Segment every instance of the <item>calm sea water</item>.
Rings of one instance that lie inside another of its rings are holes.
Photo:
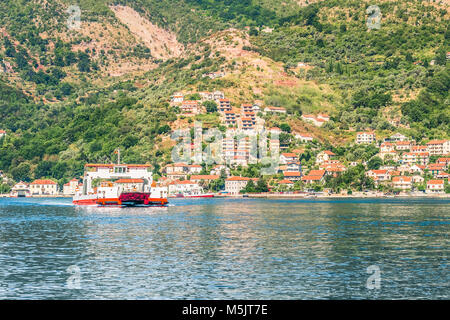
[[[0,199],[0,298],[5,299],[414,299],[450,299],[449,266],[450,201],[425,199],[376,199],[323,201],[317,200],[234,200],[220,199],[172,200],[169,208],[79,208],[72,206],[70,199]],[[378,275],[367,271],[369,265],[379,269],[380,289],[367,289],[367,279]]]

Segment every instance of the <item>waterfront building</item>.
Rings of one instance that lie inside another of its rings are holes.
[[[225,191],[231,195],[235,195],[239,194],[241,190],[245,188],[250,178],[246,177],[243,177],[234,176],[227,178],[225,181]]]
[[[412,186],[412,177],[408,176],[397,176],[392,178],[392,184],[393,188],[403,190],[401,191],[411,190]]]
[[[429,193],[444,193],[444,180],[428,180],[426,184],[426,192]]]
[[[57,183],[51,180],[45,180],[39,179],[34,181],[29,185],[31,195],[57,195],[58,193],[58,187]]]
[[[63,189],[63,195],[67,196],[71,196],[75,195],[76,191],[80,188],[80,184],[78,180],[78,179],[73,178],[75,179],[70,180],[68,183],[64,184]]]
[[[283,175],[284,179],[287,179],[293,181],[298,181],[302,179],[302,175],[300,171],[283,171]]]
[[[324,170],[311,170],[308,174],[308,175],[302,177],[301,179],[304,183],[308,184],[317,183],[323,183],[326,171]]]
[[[279,180],[278,185],[282,186],[286,186],[287,189],[293,189],[295,184],[294,183],[294,182],[288,179],[284,179],[280,181]]]
[[[181,180],[176,180],[169,183],[168,190],[168,194],[171,195],[183,194],[184,195],[199,195],[203,193],[203,189],[197,184],[192,181],[188,180],[179,181]]]
[[[375,180],[377,182],[382,182],[391,180],[391,176],[388,170],[384,169],[382,170],[368,170],[370,171],[366,172],[366,176],[371,178]]]
[[[421,184],[423,183],[425,179],[422,176],[418,175],[412,175],[411,178],[412,178],[412,182],[417,184]]]
[[[199,184],[203,181],[204,183],[208,184],[211,182],[220,178],[220,175],[193,175],[190,177],[190,181]]]
[[[31,194],[29,184],[21,181],[20,182],[15,184],[11,190],[10,195],[12,197],[29,197]]]

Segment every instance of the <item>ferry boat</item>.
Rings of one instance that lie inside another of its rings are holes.
[[[151,165],[141,164],[121,164],[118,160],[118,164],[86,164],[82,187],[77,190],[73,198],[73,204],[78,205],[113,206],[127,207],[136,206],[167,206],[168,202],[167,197],[167,190],[157,187],[152,178]]]

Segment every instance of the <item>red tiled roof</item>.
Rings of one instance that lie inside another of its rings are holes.
[[[444,184],[444,180],[430,180],[426,182],[428,183],[426,184]]]
[[[314,175],[307,175],[303,177],[302,176],[302,180],[311,181],[318,181],[322,179],[322,176]]]
[[[171,185],[180,184],[197,184],[192,181],[188,180],[179,181],[181,180],[178,180],[174,181],[170,183]]]
[[[300,177],[301,175],[301,173],[300,172],[288,171],[284,171],[283,174],[286,177]]]
[[[427,145],[442,144],[446,142],[448,140],[433,140],[429,141],[428,143],[426,143]]]
[[[220,178],[220,176],[218,175],[192,175],[191,178],[191,180],[215,180]]]
[[[34,181],[30,184],[33,185],[56,185],[56,182],[55,182],[51,180],[44,180],[38,179]]]
[[[281,154],[285,157],[296,157],[298,156],[294,153],[283,153]]]
[[[311,170],[308,174],[308,176],[321,176],[325,175],[325,170]]]
[[[406,182],[410,182],[412,181],[412,177],[406,176],[397,176],[392,179],[393,182],[399,182],[401,181]]]
[[[145,181],[142,179],[120,179],[116,181],[114,182],[116,183],[142,183]]]
[[[389,171],[388,170],[384,170],[385,169],[381,170],[369,170],[372,172],[376,174],[377,175],[381,174],[385,174]]]
[[[234,176],[227,178],[226,181],[247,181],[251,179],[247,177],[243,177]]]

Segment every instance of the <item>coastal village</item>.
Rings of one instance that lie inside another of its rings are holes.
[[[449,192],[450,140],[432,140],[420,145],[400,132],[383,139],[377,139],[375,131],[357,132],[352,145],[374,146],[378,152],[371,158],[379,161],[363,160],[349,161],[330,150],[320,150],[313,158],[306,161],[304,155],[308,145],[321,146],[310,132],[293,132],[288,125],[283,124],[278,127],[266,126],[267,115],[286,115],[288,111],[284,107],[266,106],[263,101],[259,100],[236,106],[221,91],[190,93],[190,99],[186,99],[187,94],[174,93],[170,101],[171,106],[179,108],[179,118],[188,120],[199,115],[209,113],[217,114],[220,120],[224,137],[221,144],[223,163],[210,165],[190,161],[166,164],[156,176],[152,186],[162,189],[169,197],[202,195],[208,192],[217,196],[268,195],[300,195],[348,196],[352,194],[377,196],[390,195],[441,195]],[[38,179],[28,183],[20,181],[14,184],[8,196],[73,196],[82,186],[82,177],[75,177],[61,187],[51,179]],[[267,132],[267,147],[269,154],[279,155],[274,174],[263,176],[257,171],[262,169],[261,159],[252,159],[252,150],[251,137],[260,136],[262,132]],[[362,166],[368,183],[365,189],[356,190],[327,187],[329,180],[345,174],[351,167]],[[317,127],[321,127],[331,119],[326,113],[300,115],[303,121]],[[121,179],[112,182],[130,190],[141,190],[145,182],[140,179]],[[111,164],[87,164],[86,167],[107,168]],[[243,175],[234,173],[243,171],[253,166],[253,174]],[[8,183],[8,179],[0,170],[0,177]],[[4,130],[0,130],[0,139],[7,134]],[[289,138],[288,144],[282,135]],[[186,147],[193,149],[193,143]]]

